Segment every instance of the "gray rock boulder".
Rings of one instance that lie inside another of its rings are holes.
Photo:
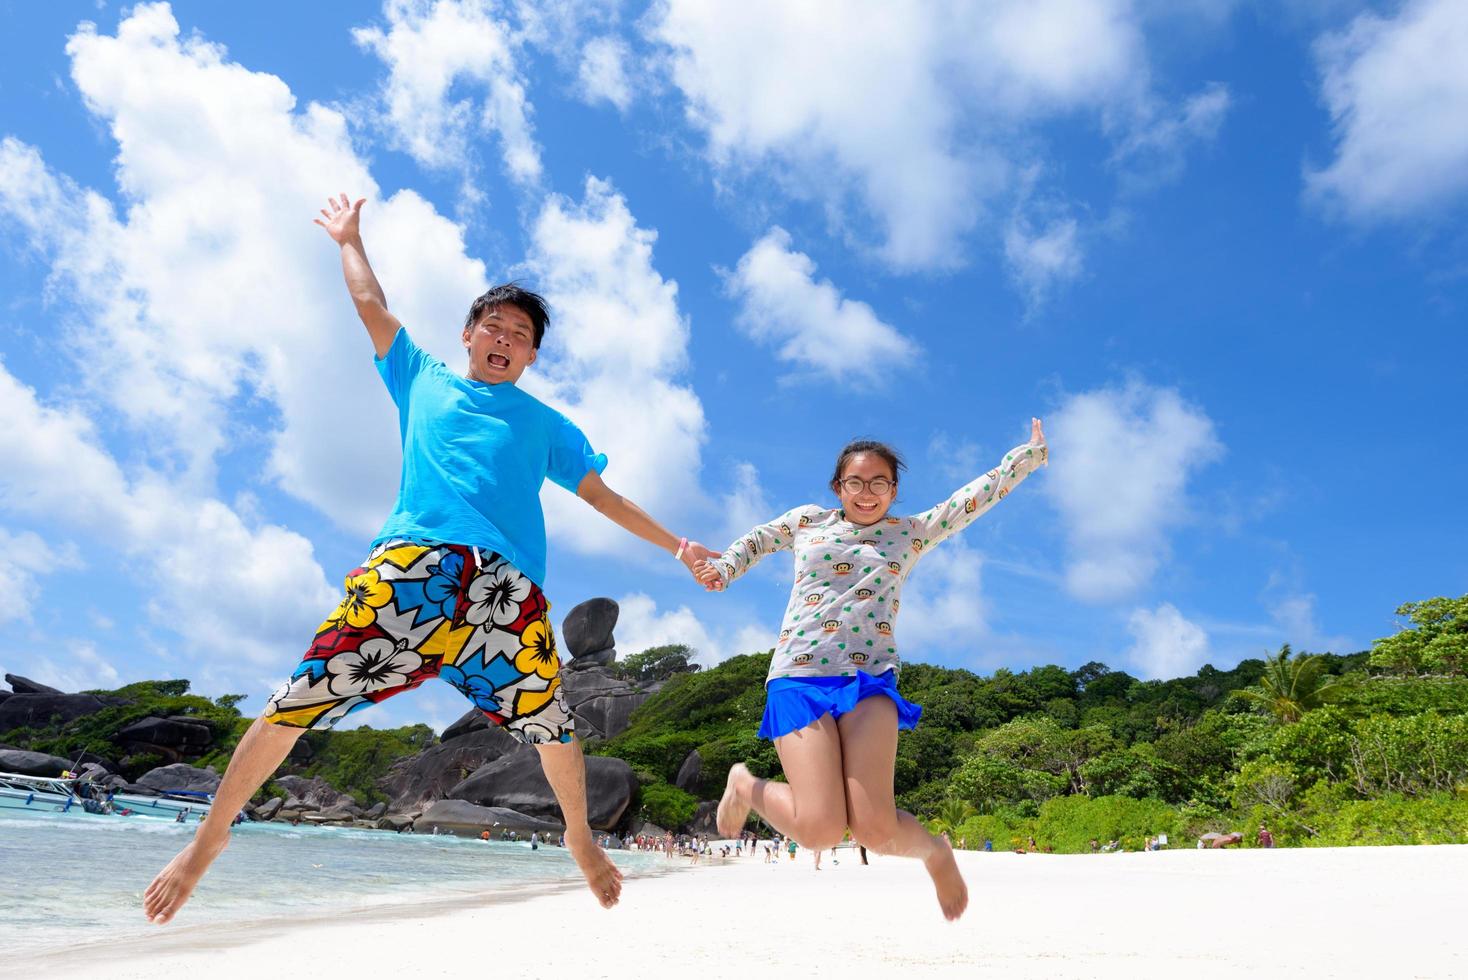
[[[585,654],[570,661],[566,666],[567,671],[578,671],[593,667],[607,667],[616,660],[616,649],[612,647]]]
[[[449,832],[464,836],[478,836],[485,830],[490,830],[493,839],[503,830],[514,830],[524,836],[532,832],[559,835],[565,826],[553,819],[538,819],[533,816],[510,808],[478,805],[462,800],[452,799],[435,801],[413,824],[415,833]]]
[[[17,749],[0,750],[0,772],[5,772],[32,776],[57,777],[71,766],[70,760],[43,753]]]
[[[0,703],[2,703],[7,699],[13,696],[13,692],[9,691],[0,691]]]
[[[570,710],[575,720],[578,733],[584,738],[613,738],[627,729],[633,711],[651,696],[628,681],[616,677],[607,669],[600,666],[566,672],[563,676],[562,686]]]
[[[109,769],[99,763],[88,763],[83,765],[79,771],[79,777],[82,779],[100,783],[112,774]]]
[[[440,737],[440,742],[447,742],[483,729],[490,727],[492,724],[480,709],[472,708],[444,730]]]
[[[275,782],[303,804],[322,810],[327,810],[340,804],[356,805],[356,800],[351,795],[336,789],[319,777],[308,778],[295,775],[277,776]]]
[[[196,755],[206,751],[213,741],[213,732],[206,724],[184,718],[166,718],[148,717],[125,727],[113,736],[116,741],[125,745],[169,748],[181,754]]]
[[[17,674],[5,673],[5,680],[11,687],[13,692],[17,694],[60,694],[65,693],[57,689],[31,680]]]
[[[491,725],[431,747],[415,756],[394,762],[385,776],[378,781],[378,788],[390,798],[389,810],[396,813],[420,808],[429,803],[447,797],[451,789],[485,764],[524,747],[521,743],[498,726]]]
[[[307,738],[301,737],[296,740],[291,749],[288,757],[291,761],[298,762],[308,762],[314,757],[314,751],[310,743]]]
[[[176,763],[151,770],[138,779],[138,784],[160,793],[184,791],[212,793],[217,790],[222,777],[211,769],[202,769],[182,763]]]
[[[504,807],[546,820],[562,820],[561,810],[542,771],[538,754],[527,747],[487,764],[450,790],[448,797],[490,807]],[[622,821],[636,792],[637,782],[630,766],[623,760],[607,757],[590,756],[586,758],[586,786],[589,824],[596,830],[612,830]]]
[[[84,694],[40,693],[17,693],[0,703],[0,732],[22,727],[43,727],[58,719],[64,723],[99,711],[105,706],[103,701],[92,695]]]
[[[614,647],[613,630],[619,614],[619,606],[614,600],[602,597],[588,599],[574,607],[563,620],[561,637],[564,646],[574,658]]]
[[[271,820],[275,818],[283,807],[283,800],[279,797],[273,797],[257,808],[254,814],[261,820]]]
[[[631,832],[634,837],[638,836],[656,838],[663,838],[669,831],[650,822],[644,822],[634,828]]]
[[[698,751],[695,749],[690,752],[681,765],[674,781],[676,788],[696,795],[702,778],[703,762],[702,758]]]
[[[690,825],[689,832],[695,835],[707,836],[712,839],[719,837],[716,820],[718,801],[703,801],[698,804],[694,817]]]
[[[374,821],[384,816],[387,810],[387,803],[380,802],[366,809],[362,815],[362,819]]]

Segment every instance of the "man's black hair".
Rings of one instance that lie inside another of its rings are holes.
[[[471,329],[485,312],[506,304],[516,306],[531,320],[534,332],[533,341],[536,350],[540,347],[549,319],[546,302],[541,295],[523,288],[516,280],[494,287],[475,299],[466,318],[465,330]]]

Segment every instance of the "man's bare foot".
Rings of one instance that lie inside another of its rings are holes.
[[[208,842],[197,837],[180,851],[155,878],[144,893],[144,914],[150,922],[160,925],[169,922],[190,897],[199,881],[230,840],[226,834],[217,844]]]
[[[744,763],[736,763],[730,770],[727,778],[725,791],[718,806],[716,816],[717,830],[724,839],[733,839],[743,830],[751,807],[750,802],[751,792],[755,778]]]
[[[596,898],[604,908],[610,909],[619,902],[622,884],[622,872],[588,834],[583,838],[567,837],[567,846]]]
[[[933,881],[942,912],[948,921],[957,920],[965,911],[968,901],[968,892],[949,843],[940,838],[936,841],[933,853],[923,863]]]

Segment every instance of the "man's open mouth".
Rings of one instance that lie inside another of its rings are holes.
[[[490,353],[488,356],[488,361],[491,366],[499,368],[507,368],[511,365],[508,357],[502,354],[496,353]]]

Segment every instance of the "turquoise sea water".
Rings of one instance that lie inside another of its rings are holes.
[[[581,881],[568,852],[552,846],[533,851],[527,844],[346,829],[247,823],[234,828],[231,842],[175,921],[178,926],[320,915],[432,900],[480,901],[533,886]],[[191,837],[194,828],[157,818],[37,813],[0,810],[0,955],[43,953],[57,948],[143,936],[156,929],[143,918],[140,899],[151,879]],[[664,871],[671,864],[657,854],[611,851],[614,860],[629,874]]]

